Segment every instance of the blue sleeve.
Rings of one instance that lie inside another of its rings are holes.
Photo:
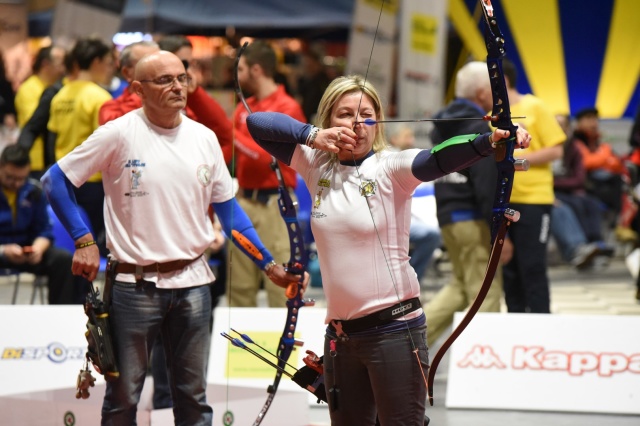
[[[313,127],[312,125],[300,122],[285,114],[274,112],[257,112],[249,115],[246,121],[249,132],[255,141],[264,149],[283,163],[290,165],[293,154],[295,150],[296,144],[304,144],[309,133]]]
[[[476,134],[472,135],[462,135],[447,140],[437,145],[431,149],[421,151],[415,158],[411,167],[413,175],[418,179],[425,182],[432,181],[447,174],[465,169],[483,158],[487,157],[493,153],[493,148],[489,140],[490,133],[480,135]]]
[[[211,203],[220,221],[226,236],[232,236],[232,229],[241,234],[261,253],[262,260],[250,253],[238,242],[237,238],[230,237],[238,248],[249,257],[262,269],[273,260],[273,258],[261,241],[252,223],[235,198],[233,198],[227,201],[219,203]]]
[[[56,163],[49,169],[41,179],[45,193],[53,210],[73,240],[76,240],[91,231],[81,218],[80,212],[76,202],[72,184]]]

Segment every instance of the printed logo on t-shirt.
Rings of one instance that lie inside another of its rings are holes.
[[[360,194],[365,197],[369,197],[374,196],[377,188],[377,184],[374,180],[370,180],[366,179],[361,182],[360,187]]]
[[[139,197],[148,195],[148,193],[143,190],[143,174],[144,168],[147,164],[139,160],[135,159],[133,160],[128,160],[125,166],[125,169],[131,169],[129,178],[130,186],[130,192],[125,193],[125,196],[134,197]]]
[[[204,164],[197,167],[197,178],[200,184],[204,187],[208,186],[211,182],[211,177],[212,173],[211,169],[208,165]]]

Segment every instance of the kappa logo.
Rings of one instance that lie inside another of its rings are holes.
[[[537,346],[513,346],[509,367],[513,370],[548,371],[564,372],[571,376],[581,376],[585,374],[594,373],[602,377],[609,377],[615,374],[627,373],[640,374],[640,353],[628,354],[617,352],[605,352],[599,353],[588,351],[575,351],[547,350],[543,347]],[[475,345],[456,366],[462,368],[488,369],[492,368],[505,369],[506,365],[490,346]]]
[[[503,369],[507,367],[491,347],[476,345],[472,349],[457,365],[461,368],[465,368],[469,367],[486,369],[495,368]]]

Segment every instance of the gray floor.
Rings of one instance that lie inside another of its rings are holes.
[[[621,256],[605,268],[580,273],[569,267],[560,265],[551,267],[549,273],[551,281],[552,301],[552,312],[557,313],[574,313],[640,315],[640,305],[634,299],[635,289],[634,282],[626,268]],[[541,425],[564,426],[592,425],[613,426],[640,426],[640,416],[620,416],[584,413],[530,412],[483,410],[453,410],[444,407],[447,375],[447,357],[445,356],[436,377],[434,393],[436,406],[427,408],[427,414],[431,419],[431,426],[493,426],[500,425],[537,426]],[[427,301],[449,278],[446,261],[440,269],[439,275],[432,269],[423,281],[423,300]],[[0,277],[0,304],[11,304],[14,287],[12,277]],[[31,277],[24,273],[18,294],[18,303],[27,304],[31,302],[32,290]],[[316,406],[311,411],[311,425],[322,426],[330,424],[327,406]],[[320,306],[323,302],[321,289],[310,288],[307,295],[316,298]],[[38,294],[35,302],[40,303]],[[432,350],[437,350],[438,342]]]

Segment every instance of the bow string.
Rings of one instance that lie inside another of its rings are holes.
[[[495,144],[494,153],[498,174],[492,214],[491,231],[491,251],[484,279],[478,294],[460,323],[439,349],[431,363],[428,376],[428,396],[430,405],[433,405],[433,385],[436,371],[440,361],[449,348],[469,324],[481,306],[490,288],[498,266],[507,231],[512,222],[516,222],[520,216],[519,212],[509,208],[509,203],[515,171],[525,171],[529,168],[527,161],[513,157],[517,127],[512,121],[507,89],[502,68],[502,60],[505,55],[504,45],[505,41],[494,14],[494,10],[490,0],[480,0],[482,5],[484,20],[484,35],[487,52],[487,67],[489,73],[493,104],[491,116],[497,119],[491,120],[498,129],[509,131],[509,137],[506,141]]]
[[[287,310],[287,315],[284,327],[276,353],[277,365],[274,381],[267,389],[268,396],[253,425],[258,426],[264,418],[275,396],[286,365],[295,347],[304,345],[302,341],[295,339],[295,333],[299,311],[303,306],[314,306],[315,301],[310,299],[302,299],[302,286],[306,266],[308,262],[308,254],[304,242],[302,230],[297,218],[296,206],[287,188],[277,160],[273,155],[271,166],[278,178],[278,204],[280,213],[286,225],[290,244],[290,258],[284,265],[286,271],[301,276],[300,282],[290,284],[286,291],[287,300],[286,304]],[[236,57],[234,79],[236,93],[249,115],[252,111],[245,98],[238,79],[238,67],[241,55],[248,45],[246,41],[240,48]]]

